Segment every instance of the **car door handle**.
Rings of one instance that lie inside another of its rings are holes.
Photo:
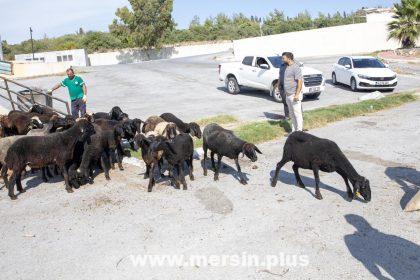
[[[239,68],[239,70],[243,70],[243,68]]]
[[[252,72],[256,72],[256,70],[252,70]]]

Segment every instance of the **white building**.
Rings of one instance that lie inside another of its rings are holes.
[[[34,59],[32,54],[23,54],[15,55],[15,61],[20,62],[26,62],[24,61],[33,62],[31,61],[51,63],[64,62],[72,66],[89,66],[89,62],[87,54],[84,49],[74,49],[76,50],[55,51],[39,53],[34,53]]]

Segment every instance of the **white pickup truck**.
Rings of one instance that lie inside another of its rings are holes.
[[[281,96],[275,89],[279,78],[279,69],[282,63],[281,57],[277,55],[271,56],[247,56],[240,62],[223,63],[219,65],[219,79],[224,82],[229,93],[234,94],[238,94],[240,91],[242,86],[262,90],[268,90],[275,101],[280,102],[282,101]],[[312,98],[317,98],[325,89],[325,79],[321,71],[305,66],[301,65],[303,77],[303,84],[302,91],[303,95]]]

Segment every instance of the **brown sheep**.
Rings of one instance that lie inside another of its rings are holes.
[[[144,123],[142,130],[143,133],[147,133],[155,130],[155,129],[158,123],[165,122],[165,120],[158,116],[152,116],[148,118]]]

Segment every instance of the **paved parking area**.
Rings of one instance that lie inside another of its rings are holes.
[[[187,120],[195,120],[209,116],[223,114],[232,114],[243,120],[263,119],[276,114],[283,114],[282,106],[272,100],[267,92],[248,90],[234,97],[225,92],[223,83],[218,80],[217,66],[220,62],[217,57],[226,58],[228,53],[217,54],[178,59],[154,61],[135,64],[106,66],[88,68],[89,72],[80,74],[85,80],[88,86],[88,111],[109,111],[112,106],[119,105],[131,116],[145,118],[165,112],[172,112]],[[358,102],[358,97],[365,94],[365,92],[353,93],[349,88],[341,86],[332,86],[328,80],[326,92],[317,100],[306,100],[303,105],[305,110],[332,105],[354,102]],[[337,61],[339,57],[325,57],[321,58],[309,58],[301,60],[307,65],[321,70],[327,78],[330,78],[332,64]],[[400,75],[397,91],[402,91],[420,87],[420,78],[416,75]],[[27,84],[44,88],[50,88],[63,77],[44,77],[21,81]],[[58,97],[67,98],[67,94],[63,88],[56,92]],[[418,65],[410,65],[411,68],[420,69]]]
[[[321,173],[321,191],[324,198],[321,202],[314,198],[314,183],[312,171],[306,170],[301,172],[307,190],[296,187],[291,163],[287,164],[281,174],[276,188],[271,188],[269,180],[282,153],[284,139],[258,145],[262,152],[255,164],[244,158],[239,161],[249,180],[245,187],[237,181],[234,162],[224,159],[219,182],[213,182],[213,172],[209,169],[209,176],[204,177],[198,160],[194,161],[196,181],[187,180],[189,189],[185,191],[168,187],[166,181],[160,181],[151,193],[147,193],[147,181],[142,178],[145,168],[125,164],[125,171],[112,171],[110,181],[105,180],[102,173],[97,176],[93,185],[86,185],[71,194],[65,192],[62,179],[57,177],[51,183],[43,183],[38,174],[28,176],[22,183],[28,190],[15,201],[10,201],[5,190],[0,190],[0,271],[1,279],[273,279],[420,279],[420,212],[406,213],[401,210],[410,198],[420,189],[420,160],[418,156],[420,131],[419,112],[419,101],[394,109],[339,122],[311,131],[315,135],[335,140],[360,174],[369,178],[372,190],[372,202],[366,203],[360,200],[347,201],[344,180],[337,174]],[[153,266],[147,260],[144,266],[134,266],[130,256],[143,254],[164,255],[191,256],[258,256],[262,262],[265,256],[280,256],[279,265],[268,266],[238,265],[220,266],[207,262],[196,265],[182,264]],[[307,265],[292,260],[298,255],[307,257]],[[281,261],[282,254],[287,254],[288,262]]]

